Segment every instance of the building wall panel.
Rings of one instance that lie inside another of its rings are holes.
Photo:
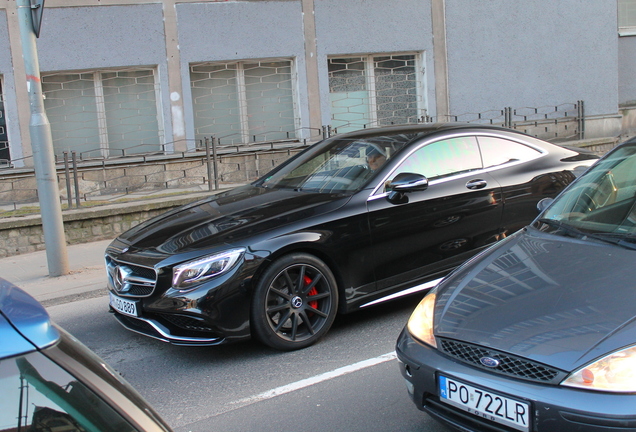
[[[511,2],[507,0],[495,0],[467,3],[462,0],[446,0],[446,22],[450,100],[451,113],[477,112],[509,106],[516,107],[530,106],[537,107],[585,100],[586,115],[604,115],[616,112],[618,79],[617,60],[617,12],[615,0],[584,1],[576,0]]]

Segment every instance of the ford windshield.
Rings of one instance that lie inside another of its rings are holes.
[[[608,242],[631,248],[636,244],[636,142],[621,146],[595,164],[552,203],[535,223],[535,227],[547,231],[580,237],[586,237]]]

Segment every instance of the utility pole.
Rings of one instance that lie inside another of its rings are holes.
[[[49,272],[49,276],[61,276],[69,273],[68,259],[56,171],[52,138],[50,124],[45,112],[37,52],[36,38],[39,34],[40,24],[44,0],[16,0],[26,76],[26,81],[30,104],[31,113],[29,126],[35,171]]]

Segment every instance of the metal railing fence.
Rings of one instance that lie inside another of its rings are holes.
[[[555,142],[574,140],[580,140],[585,138],[585,116],[584,101],[580,100],[575,103],[568,103],[539,107],[523,107],[519,108],[505,107],[501,109],[474,113],[466,113],[458,115],[431,116],[425,115],[417,119],[417,123],[454,122],[495,125],[523,132],[548,141]],[[364,124],[364,128],[385,125],[385,123],[377,122]],[[328,137],[330,133],[338,133],[338,129],[327,126],[325,131]]]
[[[64,210],[198,192],[213,191],[251,182],[314,142],[338,133],[338,129],[326,124],[321,130],[297,131],[296,136],[309,136],[302,140],[293,139],[264,142],[257,137],[250,144],[235,144],[232,137],[208,137],[186,146],[191,150],[178,152],[173,149],[188,143],[165,143],[160,151],[145,152],[140,148],[131,147],[105,157],[91,157],[95,152],[65,152],[58,158],[56,167],[62,205]],[[585,116],[583,100],[575,103],[539,108],[512,108],[434,118],[426,116],[418,119],[418,123],[444,121],[497,125],[517,130],[554,142],[583,139],[585,135]],[[8,168],[0,170],[0,217],[39,212],[36,181],[31,161],[27,159],[12,160]],[[364,127],[378,126],[371,124]]]

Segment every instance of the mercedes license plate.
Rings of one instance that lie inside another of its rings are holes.
[[[138,301],[133,301],[121,298],[109,292],[110,299],[110,303],[111,307],[117,311],[123,314],[133,316],[138,316]]]
[[[529,431],[529,427],[530,407],[528,403],[493,392],[479,388],[458,380],[440,375],[439,382],[440,400],[446,403],[477,416],[505,425],[524,432]]]

